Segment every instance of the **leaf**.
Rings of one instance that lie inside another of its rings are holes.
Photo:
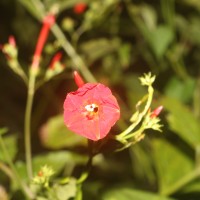
[[[151,183],[152,185],[155,184],[156,180],[156,177],[152,162],[152,156],[149,155],[148,147],[147,143],[144,143],[144,146],[142,146],[142,142],[130,147],[130,154],[132,162],[132,167],[136,176],[137,177],[141,180],[145,180],[146,183]],[[136,163],[138,164],[135,164]]]
[[[195,80],[193,79],[189,79],[185,81],[184,82],[180,80],[175,77],[172,77],[168,82],[165,89],[165,93],[167,96],[175,98],[181,101],[182,102],[188,102],[193,96],[195,84]]]
[[[67,200],[74,197],[75,196],[77,191],[77,187],[76,180],[74,179],[70,179],[69,183],[64,185],[55,185],[54,188],[53,188],[59,200]]]
[[[158,59],[162,57],[166,51],[169,45],[173,40],[174,38],[174,34],[173,30],[169,27],[165,25],[161,25],[154,29],[154,30],[149,32],[148,41],[151,47],[155,54]]]
[[[23,0],[19,0],[20,3],[34,16],[38,19],[40,19],[40,15],[37,13],[39,13],[37,9],[35,7],[32,1]]]
[[[82,144],[83,145],[85,145],[87,140],[82,137],[69,130],[64,124],[64,120],[62,115],[57,115],[57,116],[50,118],[47,122],[42,128],[40,132],[40,137],[43,145],[46,147],[53,149],[57,149],[67,147],[71,147]]]
[[[45,165],[52,167],[56,174],[59,173],[65,166],[65,174],[71,174],[71,172],[76,164],[85,164],[87,159],[86,156],[85,156],[70,152],[71,151],[60,151],[56,152],[51,152],[44,154],[39,155],[33,158],[33,173],[36,174],[37,174],[41,167]],[[24,162],[18,161],[17,163],[16,161],[16,166],[17,170],[21,177],[22,177],[26,180],[28,178],[26,172],[26,167]]]
[[[166,141],[167,140],[160,140],[156,139],[154,140],[153,141],[153,151],[155,162],[156,170],[158,175],[159,181],[160,193],[163,194],[170,194],[177,191],[179,189],[185,184],[184,179],[188,174],[193,172],[194,168],[194,163],[190,157],[184,152],[176,146],[174,146]]]
[[[17,136],[15,135],[11,135],[9,136],[3,137],[3,141],[7,150],[8,154],[10,159],[13,160],[17,152]],[[0,160],[5,161],[3,162],[7,162],[6,158],[5,158],[3,153],[1,151],[0,154]]]
[[[183,105],[180,101],[170,98],[169,98],[166,97],[161,100],[161,103],[164,107],[169,113],[167,119],[171,130],[175,132],[177,134],[187,143],[193,148],[195,149],[196,147],[200,145],[200,126],[199,122],[195,117],[188,107]]]
[[[81,50],[86,58],[88,64],[92,63],[98,59],[99,59],[104,56],[109,54],[114,51],[117,51],[119,47],[120,42],[118,39],[114,39],[110,40],[109,38],[109,40],[105,38],[99,38],[101,39],[96,39],[88,41],[87,41],[81,45]]]
[[[58,152],[51,152],[46,154],[40,155],[37,156],[33,158],[33,168],[35,172],[38,172],[40,170],[41,166],[47,165],[53,168],[54,171],[55,169],[55,172],[59,172],[64,166],[66,166],[66,170],[71,171],[75,165],[75,164],[80,163],[85,163],[87,158],[82,155],[76,154],[69,151],[60,151]]]
[[[1,128],[0,129],[0,136],[6,134],[4,133],[8,132],[8,129],[5,127]]]
[[[165,197],[155,194],[151,193],[146,191],[134,190],[130,188],[122,187],[117,187],[115,188],[110,190],[104,193],[101,199],[102,200],[173,200],[170,198]]]

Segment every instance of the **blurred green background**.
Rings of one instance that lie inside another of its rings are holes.
[[[115,154],[111,153],[112,143],[106,146],[102,156],[97,157],[95,165],[84,188],[84,199],[122,200],[164,199],[196,200],[200,198],[200,76],[200,0],[101,0],[83,1],[86,5],[86,9],[81,13],[76,13],[73,8],[81,1],[75,0],[48,0],[38,1],[16,0],[0,0],[0,45],[7,43],[9,35],[15,36],[19,53],[18,59],[27,74],[31,62],[38,35],[41,27],[41,16],[43,11],[57,11],[57,23],[77,54],[78,59],[82,59],[97,81],[108,85],[116,96],[121,107],[121,120],[112,132],[117,133],[128,125],[130,116],[135,110],[135,104],[147,91],[139,84],[138,77],[150,71],[157,76],[154,86],[156,91],[152,108],[162,104],[164,108],[161,118],[164,125],[162,134],[149,132],[143,141],[122,152]],[[72,70],[79,69],[87,81],[91,81],[87,74],[81,67],[74,64],[74,57],[69,53],[69,49],[63,49],[66,43],[61,44],[55,33],[51,33],[45,46],[41,66],[41,77],[45,72],[53,55],[60,50],[63,54],[62,62],[65,66],[64,71],[40,87],[35,95],[32,119],[32,136],[33,152],[37,161],[45,153],[49,156],[47,160],[61,173],[77,172],[74,168],[85,161],[71,154],[72,152],[84,157],[84,140],[67,131],[63,124],[62,113],[64,100],[67,93],[76,89],[72,76]],[[10,128],[6,143],[13,148],[13,159],[19,163],[23,161],[24,157],[23,132],[26,97],[26,86],[21,79],[12,72],[7,63],[4,54],[0,52],[0,126]],[[9,191],[9,182],[4,175],[0,175],[0,183]],[[55,162],[55,155],[61,156]],[[63,150],[69,154],[68,159]]]

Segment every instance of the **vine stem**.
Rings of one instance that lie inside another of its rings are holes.
[[[74,48],[69,41],[68,41],[58,25],[55,23],[51,28],[52,31],[55,36],[60,43],[60,44],[68,55],[70,56],[77,69],[80,70],[84,77],[88,82],[97,82],[93,75],[92,75],[90,71],[86,66],[86,65],[82,59],[77,53]]]
[[[92,164],[94,156],[94,142],[90,140],[88,140],[88,144],[89,158],[85,167],[85,169],[82,173],[80,177],[77,181],[77,193],[75,197],[75,200],[82,200],[82,185],[83,183],[88,177],[92,167]]]
[[[25,148],[26,164],[27,172],[29,179],[30,181],[33,175],[32,168],[32,161],[31,144],[31,116],[33,101],[35,90],[35,81],[36,75],[32,72],[30,72],[30,78],[28,83],[28,87],[27,100],[25,114],[25,123],[24,127],[25,139]]]

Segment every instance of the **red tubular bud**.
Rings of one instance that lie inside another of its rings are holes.
[[[51,68],[49,69],[54,69],[55,63],[59,62],[60,61],[62,57],[62,53],[61,52],[57,52],[52,59],[49,67]]]
[[[43,23],[43,25],[39,35],[35,50],[35,52],[33,58],[32,67],[37,69],[38,68],[41,55],[43,48],[48,36],[49,32],[49,31],[51,27],[55,22],[55,16],[53,15],[48,15],[44,18]]]
[[[8,43],[14,47],[16,47],[16,42],[14,36],[10,35],[12,36],[9,36]]]
[[[158,116],[163,109],[163,106],[160,106],[158,107],[152,112],[150,117],[153,118]]]
[[[82,78],[77,71],[74,71],[74,78],[75,82],[78,87],[81,87],[85,84]]]
[[[82,14],[86,9],[87,5],[84,3],[79,3],[75,5],[74,8],[74,13],[78,14]]]

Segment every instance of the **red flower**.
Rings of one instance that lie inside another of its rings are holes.
[[[105,137],[109,132],[111,128],[116,122],[120,116],[120,109],[116,99],[112,94],[110,89],[102,84],[98,83],[99,84],[87,83],[77,89],[77,91],[67,94],[64,104],[64,121],[66,125],[69,129],[82,136],[92,140],[96,141]]]
[[[86,9],[87,5],[84,3],[79,3],[75,5],[73,9],[74,9],[74,13],[78,14],[82,14]]]

